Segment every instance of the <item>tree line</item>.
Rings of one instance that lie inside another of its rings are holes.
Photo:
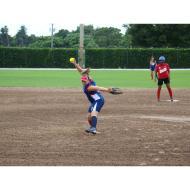
[[[190,24],[128,24],[123,24],[123,26],[126,30],[125,34],[122,34],[120,29],[112,27],[106,27],[94,28],[93,25],[87,25],[84,27],[85,37],[84,44],[86,49],[87,48],[140,48],[138,47],[154,48],[167,47],[186,48],[190,47],[190,33],[188,32],[190,29]],[[27,29],[23,24],[18,31],[15,36],[10,36],[8,27],[6,25],[0,29],[0,47],[18,47],[41,48],[47,48],[51,47],[51,36],[35,36],[34,34],[30,35],[27,34]],[[71,32],[66,29],[62,29],[55,33],[54,34],[54,41],[53,46],[56,48],[79,48],[79,42],[80,28],[77,26],[76,30],[71,31]]]

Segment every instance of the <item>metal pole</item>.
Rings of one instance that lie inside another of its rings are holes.
[[[81,66],[85,68],[85,57],[84,42],[84,24],[80,24],[80,35],[79,50],[79,62],[80,66]]]

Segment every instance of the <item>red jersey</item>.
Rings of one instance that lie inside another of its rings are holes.
[[[158,79],[162,79],[167,78],[169,77],[170,69],[169,65],[166,63],[159,63],[161,64],[157,64],[155,68],[155,72],[157,73]]]

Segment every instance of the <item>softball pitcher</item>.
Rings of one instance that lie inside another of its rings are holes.
[[[77,69],[81,74],[82,75],[81,80],[83,87],[83,91],[87,98],[90,103],[90,105],[88,109],[88,122],[90,126],[89,128],[85,130],[85,132],[95,134],[97,133],[97,118],[98,114],[101,110],[103,106],[105,101],[103,96],[101,92],[107,92],[113,94],[120,94],[123,92],[118,88],[108,88],[97,86],[96,85],[96,84],[89,75],[90,70],[89,68],[85,69],[81,69],[83,68],[77,63],[76,64],[76,60],[72,60],[74,61],[70,61]]]

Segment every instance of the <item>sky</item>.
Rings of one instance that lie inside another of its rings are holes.
[[[150,23],[189,23],[190,19],[188,1],[182,0],[178,2],[163,0],[158,1],[150,0],[135,0],[131,1],[125,0],[50,0],[0,0],[0,28],[7,26],[9,30],[9,35],[14,36],[22,24],[26,26],[28,35],[34,34],[37,36],[42,36],[50,35],[51,24],[54,24],[55,32],[57,32],[61,29],[66,29],[70,31],[75,30],[81,24],[89,25],[90,24],[94,26],[94,28],[101,27],[115,27],[121,29],[121,33],[125,33],[125,28],[122,28],[123,24]]]

